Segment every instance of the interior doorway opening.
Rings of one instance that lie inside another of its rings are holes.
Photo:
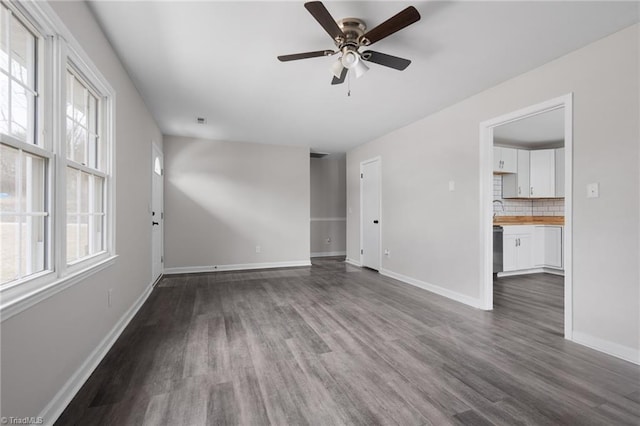
[[[481,291],[484,309],[492,310],[495,302],[502,309],[510,300],[523,313],[536,314],[549,320],[552,311],[562,326],[557,328],[568,339],[572,339],[572,223],[572,185],[571,181],[572,153],[572,95],[569,94],[498,117],[480,124],[481,141],[482,223],[482,240]],[[514,291],[519,294],[517,301],[513,297]]]

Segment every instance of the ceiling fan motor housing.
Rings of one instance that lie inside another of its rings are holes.
[[[357,18],[345,18],[336,22],[345,35],[345,39],[338,38],[334,40],[336,45],[341,51],[346,46],[352,46],[356,49],[360,46],[362,37],[366,31],[366,24],[361,20]]]

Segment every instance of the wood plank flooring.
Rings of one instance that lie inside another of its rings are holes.
[[[511,425],[636,425],[640,424],[640,368],[562,339],[562,278],[545,275],[528,276],[525,280],[499,278],[495,285],[495,311],[487,312],[477,310],[367,270],[356,268],[335,259],[324,259],[307,268],[173,276],[163,278],[113,348],[60,417],[57,425],[376,425]]]

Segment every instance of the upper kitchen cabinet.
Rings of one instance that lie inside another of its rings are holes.
[[[555,150],[555,196],[559,198],[565,198],[565,148],[559,148]]]
[[[502,195],[503,198],[529,198],[530,178],[530,158],[529,151],[518,149],[517,152],[517,173],[504,175],[502,179],[503,184]]]
[[[556,165],[555,156],[555,149],[545,149],[541,150],[529,151],[530,159],[530,179],[529,198],[551,198],[556,197],[556,176],[555,169]]]
[[[502,147],[494,146],[494,165],[493,170],[495,174],[513,173],[517,173],[517,149],[511,148]]]
[[[563,198],[565,193],[564,186],[564,148],[556,149],[528,150],[517,149],[517,174],[505,174],[502,179],[502,198]]]

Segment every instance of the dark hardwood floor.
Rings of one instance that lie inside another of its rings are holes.
[[[218,425],[229,424],[254,425],[365,425],[388,424],[408,425],[487,424],[595,425],[640,424],[640,367],[562,339],[562,280],[544,275],[530,276],[518,285],[514,278],[497,280],[494,312],[480,311],[389,278],[333,260],[318,260],[309,268],[172,276],[164,278],[58,421],[59,425]]]

